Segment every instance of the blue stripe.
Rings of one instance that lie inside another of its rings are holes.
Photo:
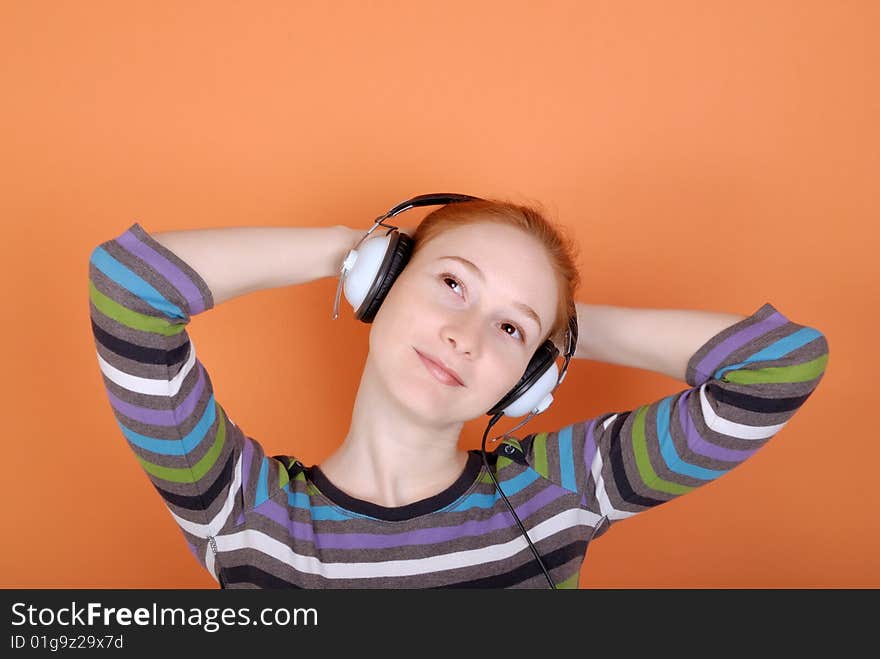
[[[336,521],[342,521],[349,520],[355,517],[359,517],[367,519],[375,519],[368,516],[351,513],[347,515],[340,513],[339,510],[331,506],[317,506],[311,509],[311,515],[313,520],[321,521],[325,520]]]
[[[268,459],[264,456],[262,460],[257,485],[255,499],[255,506],[257,506],[264,502],[268,497]]]
[[[212,394],[209,399],[204,414],[196,426],[185,436],[179,439],[158,439],[138,433],[119,423],[123,433],[130,442],[143,449],[162,455],[179,456],[186,455],[199,446],[203,439],[214,422],[216,417],[216,410],[214,402],[214,395]],[[178,424],[182,425],[184,420],[180,420]]]
[[[309,510],[313,521],[321,520],[340,521],[350,520],[354,517],[363,517],[369,519],[374,519],[367,516],[353,514],[341,514],[338,509],[332,506],[311,506],[311,500],[308,494],[301,492],[294,492],[288,491],[288,504],[293,507],[302,509]]]
[[[671,471],[680,474],[703,480],[711,480],[723,475],[730,470],[718,470],[710,469],[684,462],[677,453],[670,431],[671,400],[679,395],[675,394],[661,400],[658,405],[657,414],[657,434],[659,438],[659,448],[664,461]]]
[[[775,360],[782,357],[823,335],[812,327],[805,327],[787,336],[782,338],[751,356],[742,362],[719,369],[715,373],[714,377],[719,380],[723,374],[731,370],[736,370],[751,362]]]
[[[575,472],[572,435],[573,431],[573,425],[570,425],[558,431],[559,456],[561,481],[563,487],[573,492],[577,491]]]
[[[456,504],[441,510],[456,512],[466,510],[474,507],[479,508],[488,509],[492,508],[497,501],[499,497],[496,489],[496,492],[489,494],[476,493],[468,495],[462,499]],[[505,481],[499,481],[499,485],[506,496],[509,497],[522,490],[540,477],[538,473],[532,469],[527,469],[515,477]]]
[[[146,281],[112,256],[103,247],[98,247],[93,250],[90,260],[103,274],[145,302],[165,315],[182,319],[187,317],[179,307],[168,300],[156,289]]]
[[[288,504],[294,507],[305,509],[310,509],[310,499],[307,494],[300,492],[289,492],[288,497]]]

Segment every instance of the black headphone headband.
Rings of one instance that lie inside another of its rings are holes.
[[[443,205],[471,200],[484,201],[481,198],[463,194],[451,193],[430,193],[416,196],[395,206],[379,219],[391,217],[411,208],[432,205]]]

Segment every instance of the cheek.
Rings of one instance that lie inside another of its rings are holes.
[[[439,327],[444,317],[444,310],[437,300],[429,297],[424,292],[407,285],[405,281],[398,279],[389,291],[374,319],[374,324],[381,321],[381,325],[390,331],[411,333],[414,328]]]
[[[509,391],[519,382],[525,371],[525,366],[521,370],[518,366],[519,360],[499,354],[486,361],[485,368],[481,370],[483,381],[487,390],[491,390],[491,397],[498,399]]]
[[[403,287],[399,287],[395,284],[388,292],[375,316],[372,325],[389,329],[394,329],[403,322],[401,316],[407,316],[407,311],[411,308],[412,304],[406,295],[406,291]]]

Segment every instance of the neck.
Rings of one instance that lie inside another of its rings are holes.
[[[450,486],[461,475],[467,460],[467,452],[458,448],[462,422],[438,424],[418,415],[393,393],[381,384],[367,360],[354,406],[350,428],[343,442],[320,466],[326,477],[337,487],[351,496],[387,507],[399,507],[433,496]]]

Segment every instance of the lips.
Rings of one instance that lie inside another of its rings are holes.
[[[446,368],[440,363],[416,350],[416,352],[428,371],[432,373],[436,379],[445,384],[452,386],[464,386],[461,380],[454,371]]]

